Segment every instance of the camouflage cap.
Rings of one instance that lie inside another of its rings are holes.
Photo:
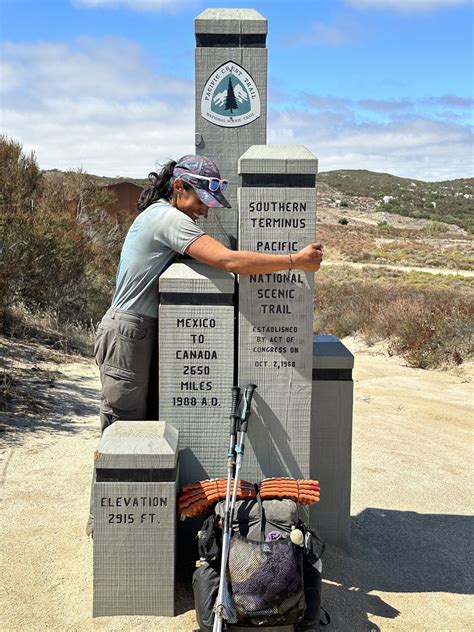
[[[192,186],[203,203],[210,208],[232,208],[220,189],[216,191],[211,191],[209,185],[211,181],[199,178],[192,176],[204,176],[207,178],[214,178],[221,180],[220,172],[214,162],[209,158],[205,156],[191,155],[186,155],[179,159],[173,170],[173,174],[176,178],[180,178]]]

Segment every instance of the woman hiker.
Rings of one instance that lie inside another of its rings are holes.
[[[207,216],[209,208],[230,208],[223,194],[227,186],[213,161],[204,156],[186,155],[177,162],[169,161],[158,174],[152,173],[148,176],[151,184],[144,189],[137,204],[137,209],[140,213],[129,229],[122,250],[116,278],[116,289],[111,305],[98,327],[94,353],[100,372],[101,385],[100,418],[101,431],[117,420],[135,420],[158,419],[156,391],[157,373],[158,279],[178,253],[188,255],[200,262],[237,274],[255,274],[297,269],[307,272],[318,271],[322,258],[322,246],[314,243],[293,254],[277,255],[230,249],[204,233],[195,220]],[[93,521],[91,515],[86,530],[89,535],[92,531]]]

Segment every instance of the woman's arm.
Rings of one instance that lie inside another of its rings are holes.
[[[267,254],[250,251],[236,251],[229,249],[213,238],[207,235],[202,235],[190,244],[186,250],[186,254],[203,263],[237,274],[250,274],[269,273],[292,268],[308,272],[315,272],[319,269],[322,258],[322,244],[313,243],[295,253],[280,255]]]

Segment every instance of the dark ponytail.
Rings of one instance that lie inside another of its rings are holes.
[[[172,185],[173,177],[173,170],[177,162],[171,160],[165,164],[159,174],[152,172],[148,175],[149,185],[144,188],[137,203],[137,211],[141,212],[158,200],[163,199],[169,202],[173,196],[173,189]]]

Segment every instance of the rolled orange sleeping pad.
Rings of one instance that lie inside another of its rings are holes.
[[[263,480],[260,484],[260,494],[263,499],[266,499],[274,497],[279,498],[289,498],[300,504],[311,504],[319,501],[319,486],[318,481],[308,480],[300,480],[285,478],[273,478]]]
[[[178,499],[178,509],[181,517],[190,517],[201,514],[220,500],[225,499],[226,493],[227,479],[210,479],[189,484],[184,485]],[[256,495],[254,485],[244,480],[240,480],[237,489],[237,498],[241,500],[255,498]]]
[[[178,497],[178,510],[181,518],[196,516],[202,514],[220,500],[225,499],[227,481],[226,477],[218,479],[209,479],[184,485]],[[306,505],[317,503],[320,499],[320,489],[319,482],[315,480],[301,480],[284,477],[275,477],[262,480],[259,486],[260,495],[264,500],[288,498],[299,504]],[[256,497],[255,487],[252,483],[240,479],[237,490],[237,500],[248,500]]]
[[[216,487],[223,488],[225,492],[227,482],[227,478],[220,478],[218,479],[208,479],[200,481],[193,483],[187,483],[182,487],[181,492],[190,491],[196,489],[204,489]],[[242,487],[254,488],[254,484],[251,483],[240,478],[239,483]]]
[[[184,485],[179,496],[184,498],[197,493],[201,493],[207,495],[214,495],[225,496],[227,481],[223,479],[211,479],[188,485]],[[239,481],[238,486],[238,490],[244,492],[250,491],[254,493],[254,485],[244,481]]]
[[[206,501],[210,504],[215,503],[225,498],[225,494],[209,493],[206,494],[202,493],[195,493],[193,494],[179,497],[178,502],[179,508],[185,508],[191,506],[194,502]],[[250,499],[255,498],[255,491],[239,490],[238,488],[237,493],[237,497],[241,500],[246,499]]]

